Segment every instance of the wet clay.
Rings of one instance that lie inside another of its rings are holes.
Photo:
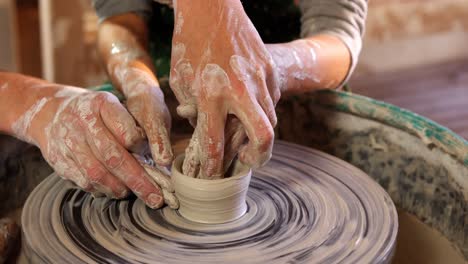
[[[34,263],[253,263],[389,263],[394,250],[398,227],[397,212],[390,198],[381,187],[361,171],[345,162],[322,152],[291,144],[276,142],[272,159],[266,166],[253,172],[246,199],[247,211],[237,220],[220,224],[206,224],[188,220],[175,210],[166,207],[161,210],[153,210],[145,206],[141,200],[131,199],[118,201],[105,198],[95,198],[56,176],[49,177],[35,189],[26,202],[22,217],[24,258]]]
[[[195,222],[213,224],[217,224],[229,222],[237,219],[244,215],[247,210],[246,197],[251,177],[251,171],[247,166],[243,165],[238,161],[233,165],[232,173],[226,177],[213,180],[194,178],[187,176],[182,173],[182,164],[185,156],[181,155],[175,161],[172,167],[172,179],[176,194],[180,204],[179,213],[185,218]]]

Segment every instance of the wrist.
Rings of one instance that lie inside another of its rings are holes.
[[[338,39],[332,36],[324,35],[318,35],[311,37],[281,44],[269,44],[267,47],[276,65],[281,77],[283,77],[281,88],[282,92],[291,93],[301,93],[319,89],[328,89],[337,88],[343,81],[349,71],[350,63],[350,56],[349,51],[343,43]]]
[[[158,85],[158,82],[155,76],[155,70],[151,58],[145,49],[136,43],[113,42],[108,50],[109,53],[106,57],[107,72],[116,89],[120,91],[127,98],[136,92],[135,89],[141,88],[143,84],[147,84]]]
[[[34,116],[33,120],[30,121],[29,128],[24,131],[24,138],[19,138],[33,144],[43,149],[43,146],[46,146],[46,138],[45,133],[47,124],[50,124],[53,120],[58,105],[55,98],[43,98],[38,101],[40,103],[44,103],[41,110]]]
[[[307,70],[312,70],[310,66],[305,69],[304,65],[300,57],[303,52],[298,52],[299,45],[293,41],[288,43],[272,44],[267,44],[266,47],[269,52],[271,56],[276,69],[279,81],[279,85],[281,93],[289,91],[295,86],[302,85],[298,83],[304,79],[301,74]]]
[[[282,57],[288,50],[285,46],[285,44],[266,44],[265,46],[269,53],[270,53],[278,78],[278,85],[280,89],[281,92],[286,89],[287,81],[286,66]]]
[[[35,143],[33,136],[31,134],[32,130],[31,127],[37,117],[49,103],[50,99],[58,89],[58,85],[49,83],[39,79],[14,73],[0,73],[0,112],[5,113],[0,116],[0,131],[11,135],[31,143]]]
[[[147,50],[147,28],[145,22],[136,15],[130,13],[110,18],[103,22],[99,28],[98,48],[101,56],[105,64],[109,76],[116,89],[128,96],[135,85],[128,85],[127,82],[131,81],[131,76],[135,75],[134,72],[139,70],[148,73],[154,77],[155,69],[151,58]]]

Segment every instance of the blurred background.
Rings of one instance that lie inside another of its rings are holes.
[[[361,94],[391,103],[423,115],[453,130],[464,138],[468,138],[468,0],[370,0],[366,32],[359,64],[350,83],[353,92]],[[0,68],[43,78],[55,82],[84,87],[99,85],[107,80],[104,70],[99,60],[95,45],[98,21],[89,0],[0,0]]]

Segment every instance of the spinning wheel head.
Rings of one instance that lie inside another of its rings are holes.
[[[140,200],[131,199],[118,201],[101,198],[95,199],[54,175],[49,177],[35,189],[28,199],[23,211],[22,221],[24,236],[25,257],[35,263],[148,263],[152,262],[175,263],[276,263],[294,262],[299,263],[389,263],[394,249],[398,226],[396,210],[390,198],[381,187],[361,171],[343,161],[324,153],[296,145],[279,142],[275,146],[272,159],[267,166],[253,172],[246,200],[246,212],[241,217],[229,222],[218,224],[206,224],[189,220],[176,211],[166,207],[161,210],[150,210]]]

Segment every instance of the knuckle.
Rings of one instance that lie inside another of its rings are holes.
[[[277,123],[277,117],[276,113],[274,109],[269,109],[268,113],[267,114],[269,118],[271,124],[273,128],[276,127]]]
[[[269,125],[268,124],[265,128],[259,131],[258,140],[258,148],[260,152],[262,152],[266,151],[272,146],[274,138],[274,132],[273,128]]]
[[[269,57],[266,62],[266,66],[268,70],[270,70],[274,69],[274,68],[276,65],[274,61],[271,57]]]
[[[182,80],[181,80],[185,89],[189,88],[190,85],[193,80],[193,78],[194,72],[191,64],[188,60],[184,59],[176,65],[175,70]]]
[[[260,161],[258,165],[258,167],[260,167],[267,163],[271,158],[272,154],[271,151],[266,151],[268,152],[265,152]]]
[[[104,91],[98,91],[95,96],[94,98],[102,102],[118,102],[118,100],[112,93]]]
[[[101,184],[103,181],[106,173],[105,172],[100,166],[93,166],[87,169],[86,168],[86,172],[88,180],[92,183],[97,183]]]
[[[108,168],[113,169],[118,169],[122,167],[124,163],[124,161],[123,157],[119,156],[110,156],[105,159],[105,163]]]
[[[258,155],[253,162],[252,166],[256,167],[259,167],[265,164],[271,157],[272,148],[273,146],[274,134],[273,130],[268,130],[268,132],[264,132],[261,136],[259,143],[257,147],[257,155]]]
[[[264,63],[264,68],[266,72],[274,72],[277,66],[274,60],[271,56],[268,56],[268,58],[265,58]]]
[[[146,187],[146,183],[143,179],[139,178],[131,180],[128,183],[128,185],[138,197],[142,197],[146,195],[147,194]]]
[[[121,167],[124,163],[125,159],[124,158],[123,152],[116,144],[112,143],[108,143],[108,145],[103,148],[102,149],[103,156],[104,160],[104,163],[108,168],[113,169],[117,169]]]

